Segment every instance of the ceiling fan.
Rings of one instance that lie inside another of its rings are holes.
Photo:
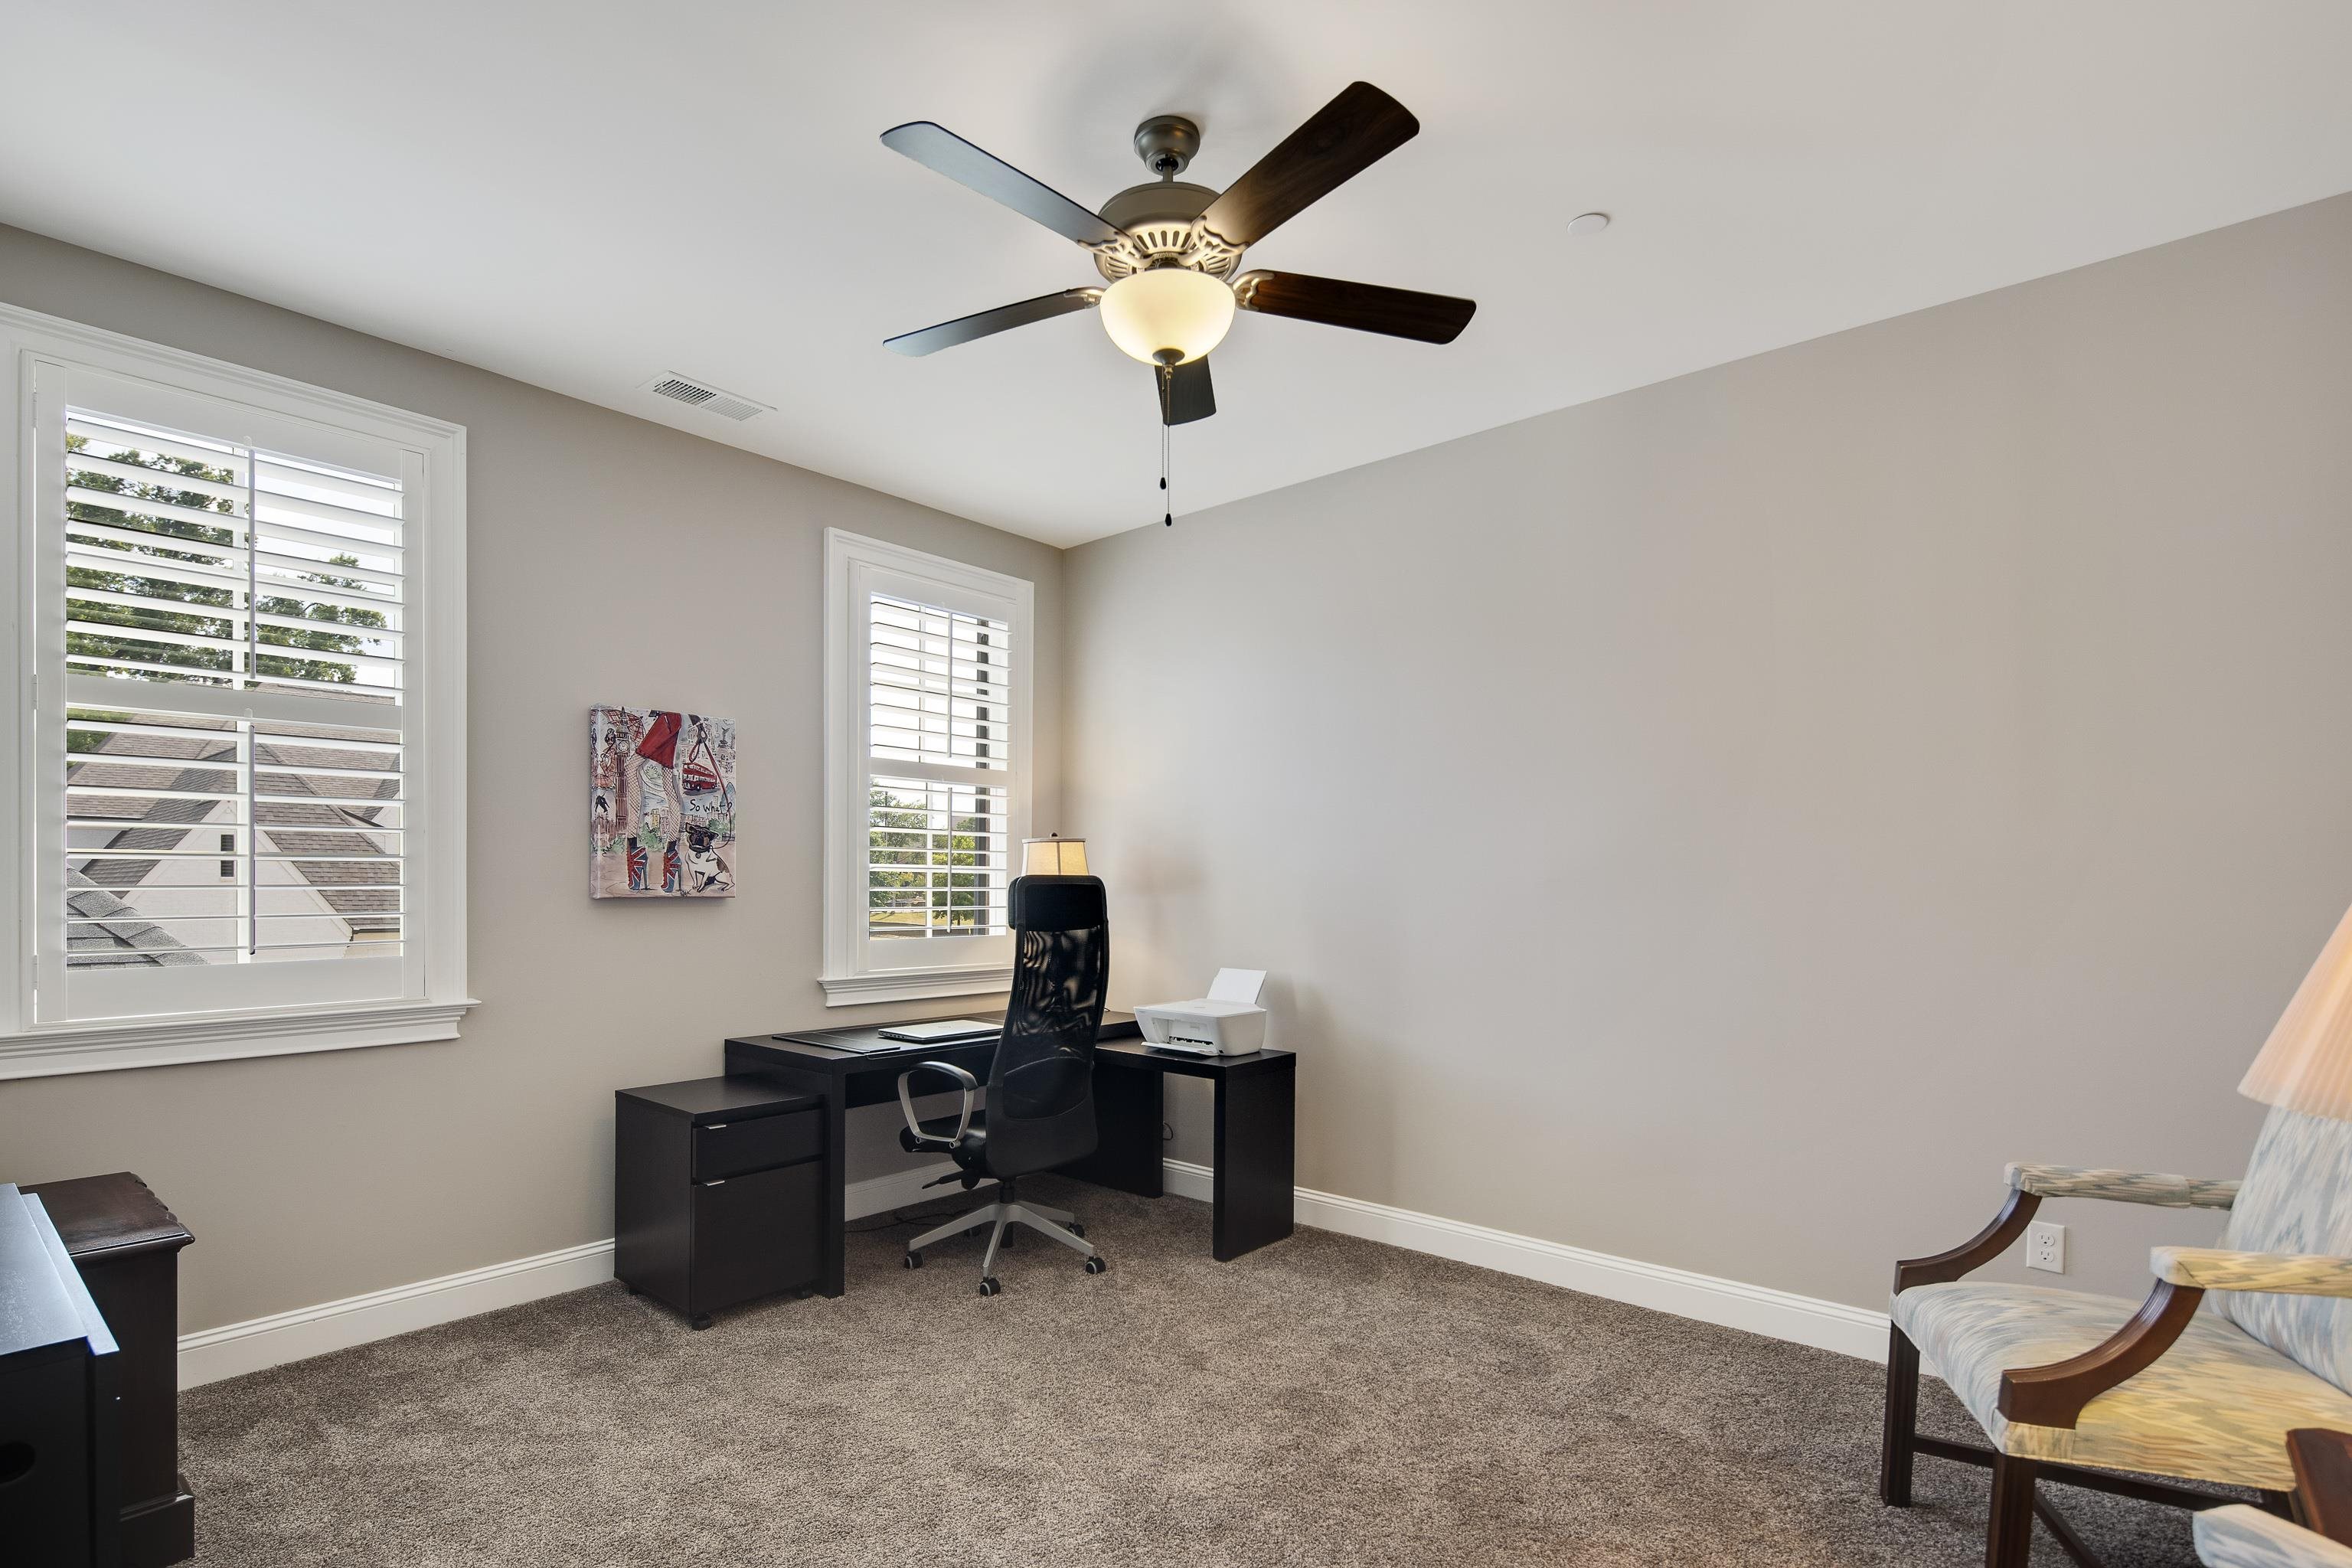
[[[1200,148],[1195,123],[1174,114],[1149,118],[1135,131],[1134,148],[1159,180],[1118,192],[1097,214],[933,122],[911,122],[882,133],[884,145],[1061,234],[1088,250],[1107,286],[1075,288],[969,315],[887,340],[886,346],[901,354],[920,355],[1055,316],[1098,307],[1110,339],[1123,353],[1154,368],[1163,425],[1189,424],[1216,412],[1206,355],[1223,341],[1238,309],[1438,343],[1451,342],[1476,310],[1473,300],[1300,274],[1235,269],[1245,248],[1418,133],[1418,121],[1388,93],[1360,80],[1350,85],[1222,193],[1177,180]]]

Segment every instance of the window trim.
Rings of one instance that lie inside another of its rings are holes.
[[[0,884],[17,891],[0,900],[0,1079],[452,1038],[467,1007],[466,909],[465,426],[0,301],[0,717],[16,746],[16,766],[0,768]],[[264,415],[307,421],[400,447],[421,458],[415,606],[410,615],[424,668],[406,699],[416,708],[415,776],[423,790],[423,851],[412,859],[414,901],[425,922],[417,978],[397,998],[295,1007],[274,1006],[47,1023],[33,1019],[33,939],[38,924],[37,831],[42,807],[36,718],[41,628],[31,610],[40,535],[37,466],[32,460],[34,416],[55,416],[37,397],[42,363],[143,381],[163,389],[245,404]]]
[[[1028,581],[829,526],[824,532],[824,837],[822,984],[827,1007],[1001,993],[1012,983],[1011,956],[994,963],[873,967],[868,955],[863,855],[868,823],[864,782],[870,769],[861,748],[866,700],[859,640],[865,623],[858,585],[868,572],[923,581],[949,594],[990,603],[989,615],[1007,621],[1013,635],[1013,766],[1008,782],[1007,837],[1016,843],[1030,832],[1034,754],[1034,584]]]

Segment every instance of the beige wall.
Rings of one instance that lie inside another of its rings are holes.
[[[2352,197],[1686,377],[1061,554],[1041,545],[164,275],[0,227],[0,299],[458,420],[470,427],[472,987],[484,1001],[458,1042],[0,1084],[0,1180],[137,1169],[190,1221],[184,1326],[226,1322],[608,1236],[611,1089],[715,1070],[723,1034],[845,1018],[819,999],[819,530],[833,522],[1029,577],[1037,584],[1040,823],[1085,833],[1115,900],[1115,1002],[1193,994],[1220,963],[1269,967],[1278,1042],[1301,1049],[1301,1181],[1309,1186],[1864,1305],[1879,1302],[1892,1257],[1957,1241],[1987,1214],[2011,1156],[2233,1174],[2258,1118],[2231,1086],[2352,890]],[[592,904],[581,891],[581,710],[595,700],[698,704],[741,723],[744,896],[697,907]],[[2074,1227],[2074,1282],[2131,1290],[2149,1239],[2210,1237],[2210,1218],[2056,1206]],[[853,1176],[896,1163],[879,1112],[859,1129]],[[1205,1105],[1182,1094],[1175,1152],[1206,1158]],[[1056,709],[1073,740],[1062,810]]]
[[[1080,548],[1067,565],[1069,810],[1113,896],[1115,1005],[1196,994],[1219,963],[1267,967],[1278,1043],[1298,1049],[1303,1185],[1856,1304],[1881,1305],[1893,1258],[1958,1243],[1990,1213],[2011,1157],[2235,1175],[2260,1115],[2232,1087],[2352,889],[2352,196],[1755,358]],[[2210,1238],[2215,1218],[2064,1204],[2078,1283],[2137,1293],[2154,1237]],[[1205,1106],[1180,1101],[1177,1152],[1205,1160]]]
[[[199,1237],[184,1259],[184,1328],[215,1325],[609,1237],[612,1090],[718,1071],[724,1035],[849,1021],[865,1010],[824,1010],[819,990],[821,530],[835,524],[1028,578],[1035,584],[1038,810],[1052,817],[1058,786],[1060,553],[1048,547],[479,371],[31,235],[0,226],[0,300],[460,422],[469,428],[470,982],[482,1004],[456,1042],[0,1083],[0,1180],[30,1181],[129,1168],[147,1178]],[[738,720],[741,896],[698,904],[592,903],[585,895],[584,710],[596,701],[697,707]],[[853,1178],[903,1162],[877,1112],[855,1131]]]

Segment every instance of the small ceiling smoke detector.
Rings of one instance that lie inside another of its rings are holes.
[[[772,411],[772,407],[672,374],[659,376],[644,384],[644,391],[740,423],[764,412]]]
[[[1567,233],[1572,237],[1583,237],[1597,234],[1606,229],[1612,221],[1608,214],[1597,212],[1588,212],[1572,218],[1567,226]]]

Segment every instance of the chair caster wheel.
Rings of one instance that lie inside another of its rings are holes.
[[[1012,1249],[1015,1244],[1015,1234],[1008,1228],[999,1243],[1000,1249]]]
[[[1097,1275],[1106,1271],[1108,1267],[1107,1260],[1098,1254],[1087,1258],[1084,1264],[1084,1271],[1091,1275]]]
[[[902,1265],[907,1269],[919,1269],[924,1265],[920,1251],[910,1251],[903,1255]]]
[[[1001,1292],[1001,1286],[999,1280],[993,1277],[982,1278],[979,1287],[979,1294],[984,1297],[995,1296]]]
[[[1086,1226],[1081,1223],[1073,1221],[1066,1227],[1072,1234],[1081,1238],[1086,1236]]]

